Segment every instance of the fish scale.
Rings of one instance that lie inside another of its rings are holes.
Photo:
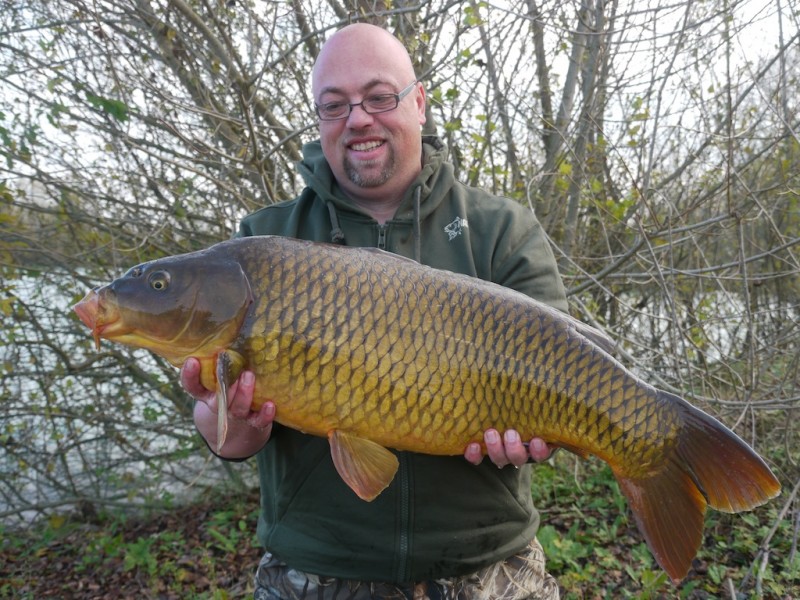
[[[657,561],[676,582],[687,573],[701,540],[705,507],[731,512],[748,510],[779,494],[780,484],[758,455],[729,429],[681,398],[648,385],[611,356],[612,343],[605,335],[546,305],[495,284],[434,269],[377,250],[348,248],[266,236],[227,241],[205,250],[145,263],[108,285],[90,292],[74,309],[95,336],[154,351],[179,366],[191,355],[200,361],[202,384],[217,389],[219,406],[218,451],[226,440],[228,388],[246,367],[256,374],[253,409],[272,399],[278,423],[329,439],[333,465],[355,493],[371,501],[393,480],[399,460],[388,448],[444,455],[460,455],[471,441],[482,443],[485,429],[516,430],[524,440],[537,436],[585,457],[593,455],[608,462]]]
[[[304,344],[279,348],[277,355],[287,357],[286,361],[254,361],[253,367],[263,382],[281,381],[274,373],[294,373],[292,388],[264,387],[260,401],[305,395],[308,419],[316,424],[319,417],[340,419],[339,427],[357,428],[355,434],[369,435],[392,447],[405,448],[408,440],[433,444],[438,437],[460,435],[458,448],[440,448],[439,452],[460,453],[464,448],[463,434],[468,434],[468,441],[480,441],[486,427],[517,428],[524,438],[536,434],[560,437],[568,445],[578,445],[595,422],[600,454],[638,452],[621,427],[611,428],[599,414],[631,401],[639,386],[629,385],[611,395],[596,393],[603,361],[595,357],[598,350],[586,352],[584,339],[556,329],[548,315],[542,315],[519,335],[520,309],[511,304],[498,309],[496,299],[456,285],[444,286],[431,277],[417,278],[401,288],[407,299],[400,307],[391,301],[408,264],[400,259],[365,278],[366,261],[348,263],[343,270],[332,254],[320,254],[317,261],[298,262],[292,255],[273,262],[269,271],[259,272],[264,263],[252,262],[254,272],[269,280],[273,295],[283,301],[260,302],[253,329],[265,329],[264,323],[278,322],[283,333],[294,329]],[[415,359],[426,345],[441,349],[434,361],[444,365],[442,378],[420,377]],[[423,426],[419,415],[441,410],[430,401],[443,395],[455,400],[445,411],[450,416],[439,430],[430,428],[430,417]],[[354,395],[358,402],[374,408],[377,418],[362,420],[351,415]],[[525,398],[541,389],[555,391],[541,395],[545,401],[534,404],[539,410],[526,410]],[[315,342],[321,348],[318,354],[300,351]],[[444,315],[439,308],[447,303],[459,309]],[[312,388],[298,383],[299,372],[313,375],[304,379]],[[296,426],[313,432],[315,426],[297,421]],[[352,311],[355,296],[360,298],[358,314]],[[651,433],[639,423],[636,431],[645,436]],[[567,397],[582,398],[583,402],[566,402]],[[373,357],[361,364],[359,355]],[[365,386],[350,386],[353,378]],[[511,387],[519,389],[517,394],[506,393]],[[544,382],[538,390],[531,382]],[[335,363],[333,356],[341,357],[342,364]],[[348,295],[331,290],[348,290]]]

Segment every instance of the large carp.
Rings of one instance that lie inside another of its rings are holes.
[[[137,266],[110,284],[92,291],[74,308],[99,343],[101,338],[151,350],[179,367],[191,355],[201,361],[201,379],[208,389],[217,389],[220,403],[220,446],[226,433],[227,388],[245,367],[256,372],[254,409],[269,399],[276,401],[278,422],[311,434],[328,437],[336,470],[357,495],[371,501],[393,480],[398,462],[389,448],[441,455],[461,455],[470,442],[481,442],[485,429],[516,429],[525,440],[535,436],[584,456],[595,455],[609,464],[657,561],[676,582],[684,577],[701,542],[705,506],[732,513],[751,509],[778,495],[781,484],[755,452],[724,425],[675,395],[660,391],[635,376],[610,355],[612,342],[599,332],[558,311],[517,292],[470,277],[434,269],[375,249],[351,248],[266,236],[231,240],[197,252],[157,260]]]

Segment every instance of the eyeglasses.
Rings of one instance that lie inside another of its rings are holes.
[[[386,112],[396,109],[403,98],[411,92],[414,87],[418,82],[415,80],[408,86],[396,94],[379,94],[368,97],[357,103],[337,102],[332,102],[320,104],[315,104],[316,113],[321,121],[332,121],[344,119],[348,117],[354,107],[360,106],[365,113],[374,114]]]

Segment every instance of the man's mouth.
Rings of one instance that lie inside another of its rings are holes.
[[[350,149],[361,152],[368,151],[372,150],[382,145],[385,142],[377,140],[372,140],[374,141],[361,142],[350,145]]]

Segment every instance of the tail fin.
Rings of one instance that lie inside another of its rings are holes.
[[[621,488],[628,500],[638,527],[644,536],[655,558],[676,584],[684,578],[701,543],[706,506],[725,512],[741,512],[757,507],[780,493],[780,484],[763,460],[740,438],[717,420],[678,397],[665,392],[659,392],[659,401],[677,404],[683,416],[683,428],[677,443],[659,471],[644,479],[625,479],[620,472],[617,476]]]

